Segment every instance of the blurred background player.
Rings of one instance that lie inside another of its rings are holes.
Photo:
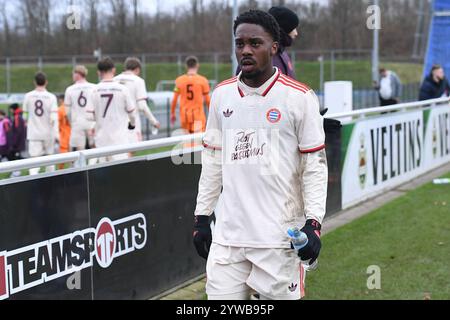
[[[62,94],[58,96],[58,115],[59,137],[59,153],[65,153],[69,152],[70,148],[70,144],[69,144],[71,133],[71,129],[69,121],[64,103],[64,95]]]
[[[23,111],[17,103],[9,105],[9,111],[11,123],[11,127],[9,145],[9,153],[8,160],[11,161],[16,160],[23,159],[22,153],[26,150],[26,126],[25,121],[23,117]],[[11,177],[16,177],[21,175],[21,171],[15,171],[11,173]]]
[[[424,80],[422,84],[420,89],[419,100],[426,100],[438,98],[450,95],[450,86],[448,81],[445,76],[444,69],[439,65],[433,65],[430,73]]]
[[[374,82],[374,88],[378,91],[380,103],[380,106],[387,106],[396,104],[400,103],[401,89],[401,82],[399,77],[394,71],[385,69],[386,68],[379,68],[379,82]]]
[[[297,29],[299,25],[299,18],[295,12],[283,6],[275,6],[270,8],[268,12],[273,16],[278,23],[280,27],[280,39],[279,48],[277,54],[274,56],[272,61],[274,66],[278,68],[282,73],[296,80],[295,68],[287,51],[286,52],[286,48],[291,47],[293,42],[298,35]]]
[[[59,138],[59,153],[66,153],[70,151],[70,144],[71,128],[69,120],[67,116],[66,109],[64,103],[64,94],[58,95],[58,116]],[[58,166],[59,170],[64,168],[64,164],[59,164]]]
[[[0,110],[0,160],[3,161],[7,161],[8,159],[9,154],[10,138],[9,140],[11,129],[11,123],[4,110]]]
[[[128,130],[135,130],[135,116],[134,118],[135,103],[132,99],[130,94],[128,88],[114,80],[114,76],[116,71],[113,60],[109,57],[105,57],[97,63],[98,74],[101,81],[97,84],[92,93],[92,98],[88,103],[86,111],[88,120],[95,121],[95,134],[94,139],[96,147],[102,147],[129,144],[129,139]],[[107,158],[106,161],[123,159],[127,158],[127,154],[122,154]],[[101,162],[105,160],[101,158]]]
[[[175,112],[179,96],[180,98],[180,120],[181,128],[185,130],[189,133],[201,132],[205,131],[206,125],[206,118],[204,110],[204,102],[209,109],[210,99],[209,93],[210,91],[208,80],[204,77],[198,74],[199,66],[198,58],[191,56],[186,59],[187,73],[177,78],[175,84],[174,94],[171,106],[171,123],[174,124],[176,120],[176,116]]]
[[[55,150],[55,143],[59,141],[58,122],[58,113],[57,99],[55,95],[47,91],[46,87],[48,83],[46,75],[42,72],[38,72],[35,76],[35,89],[25,95],[23,105],[24,114],[28,122],[27,130],[28,150],[30,157],[36,157],[53,154]],[[30,175],[34,175],[39,173],[39,168],[30,168]],[[48,172],[54,171],[54,166],[49,166],[45,169]]]
[[[136,108],[134,113],[136,124],[134,130],[130,130],[130,138],[129,142],[132,143],[142,141],[142,127],[140,115],[141,111],[149,121],[152,126],[159,129],[160,125],[159,121],[154,116],[150,110],[147,103],[148,98],[145,80],[140,77],[141,69],[142,69],[140,60],[135,57],[129,57],[125,60],[124,65],[125,71],[113,79],[126,86],[129,90],[131,97],[135,102]]]
[[[88,121],[86,117],[86,106],[91,98],[91,94],[96,84],[89,83],[86,79],[89,70],[83,65],[79,65],[74,68],[72,76],[74,83],[66,89],[64,103],[68,119],[72,129],[70,137],[70,148],[73,150],[84,150],[88,144],[91,148],[93,145],[93,123]]]

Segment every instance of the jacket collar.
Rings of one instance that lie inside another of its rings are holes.
[[[248,86],[240,80],[242,74],[242,70],[239,74],[238,77],[238,89],[241,96],[242,97],[249,95],[255,95],[266,96],[274,85],[278,79],[280,75],[280,72],[278,68],[274,66],[275,72],[264,84],[257,88],[253,88]]]

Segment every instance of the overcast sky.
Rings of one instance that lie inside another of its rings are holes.
[[[190,0],[172,0],[168,1],[160,0],[141,0],[141,5],[143,9],[147,10],[152,13],[156,13],[156,8],[159,2],[162,11],[167,12],[173,11],[175,7],[186,6],[190,4]],[[329,0],[298,0],[294,2],[303,3],[318,2],[322,4],[326,4]],[[270,0],[263,0],[258,2],[265,3],[265,4],[270,3]],[[207,4],[211,0],[204,0],[204,3]],[[230,5],[234,1],[229,0]],[[238,4],[243,1],[238,0]]]
[[[140,10],[148,12],[151,14],[155,14],[159,5],[161,12],[169,13],[173,12],[177,9],[185,8],[190,5],[191,0],[139,0]],[[53,5],[50,20],[58,19],[62,15],[67,13],[67,8],[66,1],[51,0]],[[17,18],[18,10],[20,7],[18,0],[0,1],[0,5],[4,4],[8,12]],[[327,4],[329,0],[297,0],[293,2],[308,4],[312,2],[317,2],[323,4]],[[83,0],[72,0],[73,5],[79,5],[85,2]],[[268,4],[272,2],[271,0],[257,0],[262,4]],[[102,4],[106,5],[109,4],[109,0],[97,0]],[[213,0],[203,0],[205,5],[206,5]],[[238,4],[244,2],[243,0],[238,0]],[[231,5],[234,0],[228,0]],[[14,20],[9,22],[14,24]],[[0,21],[1,23],[1,16]]]

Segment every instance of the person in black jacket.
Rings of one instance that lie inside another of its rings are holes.
[[[445,96],[449,96],[450,92],[450,86],[448,81],[445,76],[443,68],[439,65],[433,65],[430,73],[424,80],[420,89],[419,99],[420,101],[438,98]]]
[[[10,116],[11,124],[11,132],[9,144],[10,148],[10,153],[8,157],[10,161],[15,160],[22,159],[22,152],[25,151],[26,137],[26,126],[25,122],[23,118],[23,112],[17,103],[10,105],[9,107],[11,118]]]

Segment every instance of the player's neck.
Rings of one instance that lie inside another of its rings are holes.
[[[187,71],[187,75],[188,75],[192,76],[197,75],[198,71],[195,69],[190,69]]]
[[[44,86],[36,86],[35,90],[38,91],[46,91],[46,87]]]
[[[276,70],[275,68],[269,68],[269,69],[260,74],[258,77],[252,78],[246,78],[242,76],[240,80],[245,84],[250,87],[253,88],[258,88],[262,86],[265,83],[275,74]]]
[[[102,82],[106,82],[113,81],[114,79],[114,75],[112,74],[105,74],[101,79]]]
[[[87,82],[87,80],[85,79],[79,79],[81,80],[77,80],[76,83],[77,84],[82,84]]]

